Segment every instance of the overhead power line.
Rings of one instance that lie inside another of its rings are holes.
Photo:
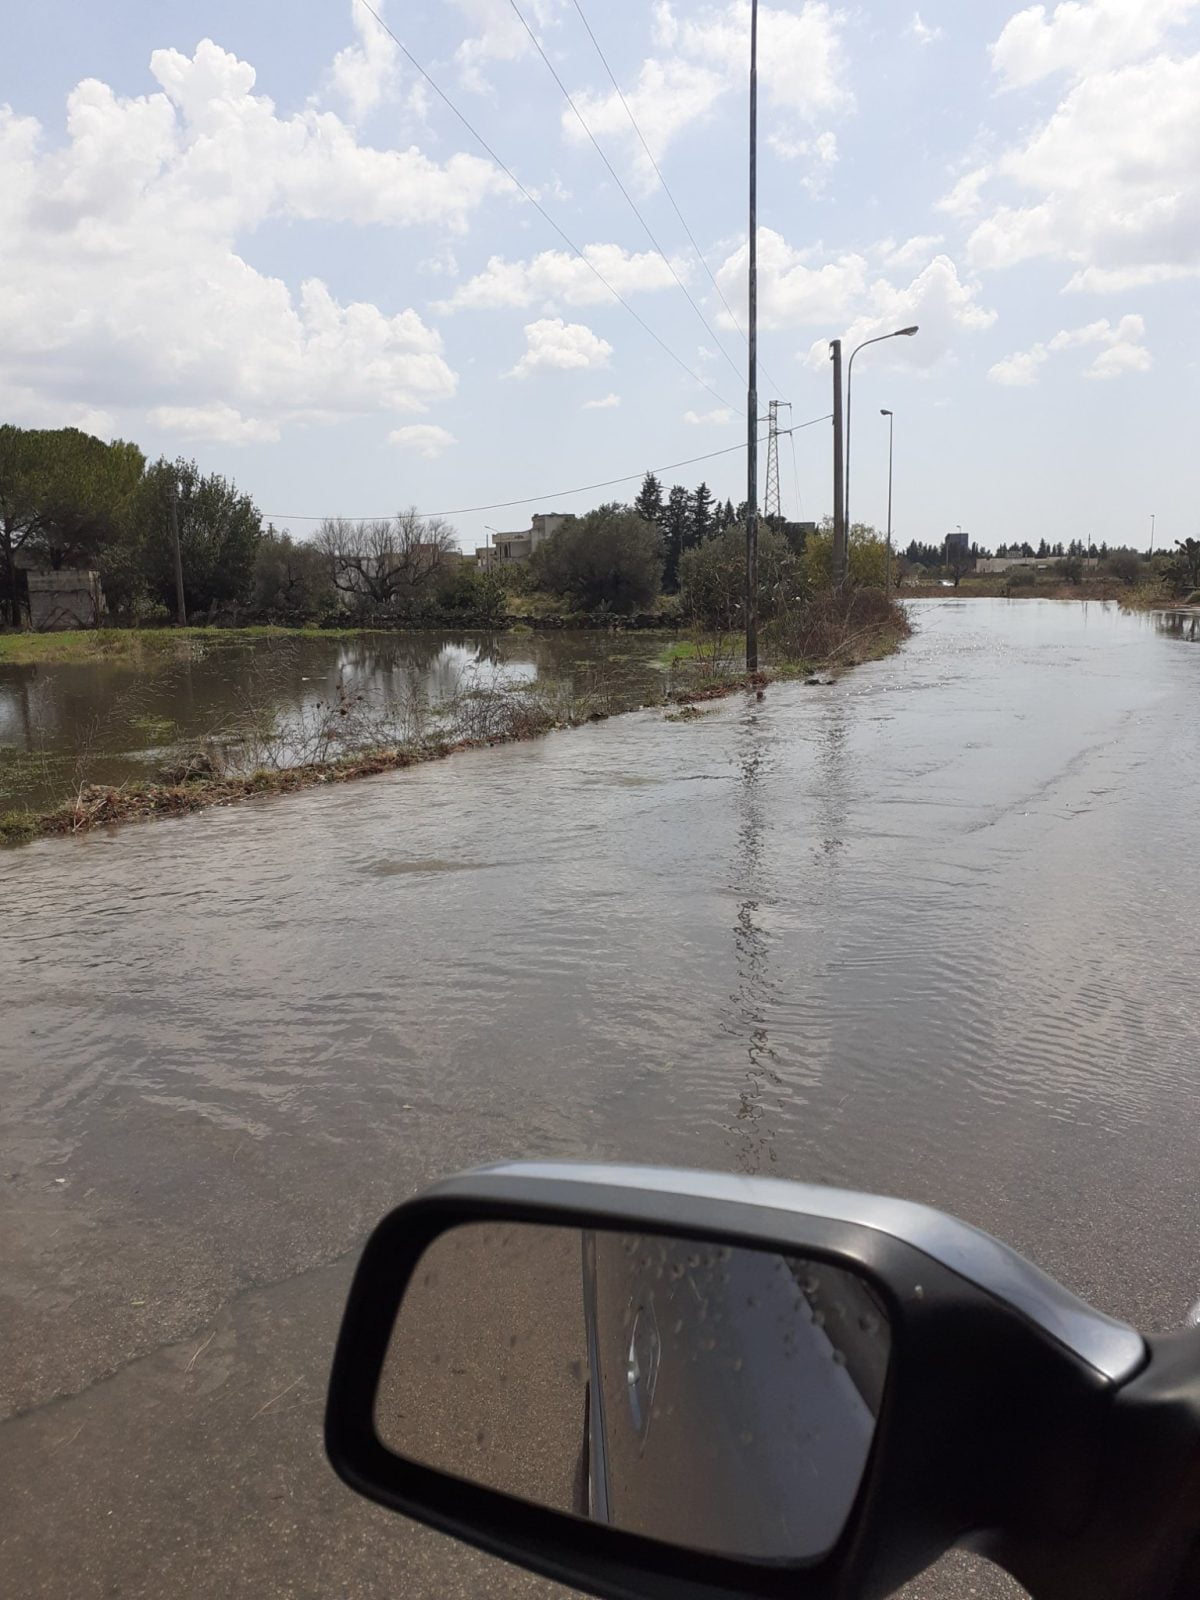
[[[748,343],[748,337],[724,294],[683,214],[667,181],[644,135],[583,10],[580,0],[573,0],[574,6],[609,78],[630,123],[695,253],[733,324],[744,341]],[[781,397],[782,392],[771,375],[759,364],[763,375]]]
[[[589,126],[539,40],[515,0],[509,0],[510,5],[564,97],[580,126],[596,151],[620,192],[637,219],[654,249],[663,261],[705,330],[738,379],[742,380],[743,374],[723,346],[719,335],[709,322],[702,309],[686,286],[659,242],[638,205],[631,195]]]
[[[613,286],[595,264],[569,236],[507,165],[367,0],[360,0],[363,7],[397,46],[406,58],[520,193],[537,211],[574,254],[579,257],[603,286],[672,360],[694,381],[726,407],[730,404],[676,353]]]
[[[644,477],[647,472],[656,475],[747,449],[747,441],[686,459],[592,483],[499,502],[437,511],[417,512],[418,517],[425,520],[513,508],[614,486]],[[331,521],[337,518],[331,514],[262,513],[270,522],[309,521]],[[786,429],[778,430],[780,434],[790,434],[831,419],[830,413]],[[387,521],[394,513],[345,517],[350,521]]]

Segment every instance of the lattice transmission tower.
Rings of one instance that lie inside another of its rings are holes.
[[[791,408],[791,403],[778,400],[770,400],[768,410],[768,441],[764,505],[764,518],[782,519],[778,453],[778,412],[781,407]]]

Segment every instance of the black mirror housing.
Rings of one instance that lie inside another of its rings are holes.
[[[334,1360],[325,1419],[326,1449],[334,1469],[353,1490],[476,1546],[588,1593],[639,1600],[733,1600],[737,1597],[887,1595],[956,1543],[977,1539],[1004,1563],[1006,1549],[1042,1548],[1084,1521],[1096,1490],[1100,1441],[1115,1392],[1145,1364],[1146,1348],[1138,1333],[1090,1309],[999,1242],[939,1213],[903,1202],[769,1180],[624,1167],[519,1163],[451,1178],[389,1214],[370,1237],[352,1285]],[[816,1562],[753,1561],[699,1552],[539,1506],[400,1456],[380,1441],[375,1420],[376,1395],[400,1305],[422,1255],[445,1230],[480,1221],[552,1224],[582,1229],[612,1228],[801,1254],[853,1272],[868,1283],[890,1319],[892,1351],[874,1440],[855,1503],[835,1546]]]

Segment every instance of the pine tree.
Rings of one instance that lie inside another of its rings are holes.
[[[734,524],[735,518],[735,512],[731,499],[727,499],[719,513],[719,531],[723,531]]]
[[[661,483],[652,472],[647,472],[644,478],[639,492],[634,502],[634,509],[643,519],[661,527],[664,514],[664,507]]]
[[[712,506],[712,495],[706,484],[701,481],[691,498],[690,509],[690,522],[687,539],[688,547],[699,545],[711,536],[715,530]]]
[[[664,564],[663,587],[666,592],[674,592],[678,587],[679,556],[687,545],[691,522],[691,497],[685,487],[676,484],[670,491],[663,516],[662,527],[665,560]]]

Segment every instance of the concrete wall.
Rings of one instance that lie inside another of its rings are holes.
[[[36,632],[97,627],[106,609],[99,575],[91,571],[64,569],[59,571],[43,572],[30,571],[27,576],[31,625]]]
[[[1062,560],[1073,559],[1068,557],[997,557],[995,558],[980,558],[976,563],[975,572],[982,574],[993,573],[1002,573],[1008,570],[1025,568],[1040,570],[1047,570],[1055,566]],[[1095,569],[1099,564],[1099,558],[1081,558],[1084,570]]]

